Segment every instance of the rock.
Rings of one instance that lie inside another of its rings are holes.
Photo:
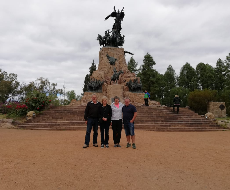
[[[26,120],[28,120],[32,119],[36,117],[36,113],[33,111],[29,111],[26,116]]]
[[[213,114],[209,112],[205,114],[205,116],[208,120],[209,119],[213,120],[215,118],[214,114]]]
[[[0,126],[0,128],[9,129],[16,128],[18,127],[15,127],[12,123],[11,121],[11,123],[7,122],[6,123],[1,121]]]

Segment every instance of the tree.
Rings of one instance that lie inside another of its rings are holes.
[[[228,57],[227,55],[226,58],[225,62],[226,68],[226,81],[225,84],[226,82],[225,87],[226,89],[230,90],[230,81],[229,83],[230,79],[230,52]]]
[[[46,79],[42,77],[41,77],[33,81],[28,84],[22,84],[20,88],[21,90],[21,96],[24,97],[30,94],[34,91],[36,91],[40,93],[43,93],[49,96],[54,96],[56,97],[58,95],[63,94],[63,90],[61,89],[57,89],[57,83],[51,83],[47,77]]]
[[[69,91],[65,94],[67,95],[67,99],[70,103],[73,99],[76,99],[76,94],[74,90],[70,90],[72,91]]]
[[[188,63],[186,63],[181,69],[179,77],[178,82],[179,87],[181,87],[189,89],[191,91],[193,91],[198,88],[196,73],[195,69]]]
[[[214,85],[213,82],[215,79],[215,74],[214,69],[211,65],[202,63],[199,63],[196,67],[197,83],[198,81],[198,88],[202,90],[203,89],[208,89],[212,90],[214,89]]]
[[[18,88],[20,84],[17,80],[17,74],[12,73],[8,74],[6,73],[8,72],[2,71],[0,68],[0,102],[2,102],[4,103],[7,99],[12,98],[18,94]]]
[[[92,64],[89,68],[89,74],[86,74],[84,82],[83,91],[83,93],[87,91],[88,89],[88,84],[90,81],[90,76],[94,73],[92,72],[96,71],[96,66],[94,62],[94,59],[92,63]]]
[[[154,65],[156,64],[151,55],[147,53],[144,57],[143,63],[144,63],[140,68],[140,72],[137,76],[141,78],[142,85],[142,89],[144,90],[148,90],[146,91],[151,92],[151,88],[156,81],[155,81],[157,73],[153,68]]]
[[[128,70],[132,73],[138,74],[137,73],[139,69],[137,69],[137,67],[138,63],[135,61],[133,57],[131,57],[129,62],[128,60]]]
[[[163,90],[163,98],[162,103],[167,105],[171,105],[171,103],[170,90],[175,87],[176,87],[176,75],[175,71],[171,65],[169,65],[165,73],[164,74],[163,78],[164,82],[162,92]]]
[[[189,89],[188,89],[181,87],[175,87],[171,89],[169,94],[170,100],[170,106],[173,105],[173,97],[174,99],[175,95],[178,95],[180,97],[181,101],[181,102],[180,106],[183,107],[187,106],[188,104],[187,98],[189,93]]]
[[[227,81],[226,80],[227,75],[229,71],[228,71],[227,67],[228,65],[224,63],[221,59],[218,59],[216,65],[215,70],[214,68],[215,72],[215,90],[219,91],[218,92],[222,91],[225,87]]]

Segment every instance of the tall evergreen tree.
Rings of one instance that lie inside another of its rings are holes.
[[[132,73],[133,73],[137,74],[138,70],[137,67],[138,63],[135,61],[133,57],[132,56],[128,62],[128,70]]]
[[[144,57],[143,64],[140,68],[140,72],[137,76],[141,78],[142,84],[142,89],[144,90],[148,90],[146,91],[151,92],[151,87],[155,82],[157,73],[153,68],[154,65],[156,64],[152,57],[148,52]]]
[[[170,105],[171,105],[170,101],[171,103],[170,90],[175,87],[176,87],[176,75],[175,71],[171,65],[169,65],[165,73],[164,74],[164,82],[163,95],[164,93],[163,98],[163,104]]]
[[[226,83],[226,77],[228,73],[227,66],[221,59],[218,59],[216,65],[215,70],[214,68],[215,72],[215,90],[219,91],[218,92],[222,91],[225,87]]]
[[[178,83],[179,87],[181,87],[189,89],[191,91],[195,91],[193,90],[198,88],[196,73],[195,69],[188,63],[186,63],[181,69],[180,74],[178,79]]]
[[[215,74],[214,69],[211,65],[202,63],[199,63],[196,68],[197,80],[198,84],[198,88],[202,90],[203,89],[207,89],[212,90],[214,89],[214,85],[213,82],[215,78]]]
[[[90,83],[90,76],[94,73],[92,72],[96,71],[96,64],[94,63],[94,59],[92,63],[92,64],[89,68],[89,74],[86,74],[84,82],[83,91],[83,93],[87,91],[88,90],[88,86],[87,88],[89,81]]]

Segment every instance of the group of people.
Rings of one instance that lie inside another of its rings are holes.
[[[93,146],[98,147],[97,141],[98,131],[98,125],[100,125],[101,137],[101,148],[109,148],[109,128],[112,124],[113,135],[114,147],[121,147],[120,143],[122,127],[122,123],[124,126],[127,142],[126,148],[133,147],[131,148],[136,149],[135,140],[134,125],[134,121],[137,115],[137,111],[135,106],[130,103],[130,98],[125,98],[124,104],[120,102],[119,97],[115,96],[114,101],[110,106],[107,102],[108,101],[107,97],[103,96],[101,103],[97,101],[97,97],[94,93],[92,96],[92,101],[88,102],[86,107],[85,112],[84,118],[87,125],[87,128],[85,138],[85,142],[83,148],[89,147],[90,138],[90,134],[93,127],[94,134],[93,132]],[[131,143],[131,139],[132,141],[132,146]]]

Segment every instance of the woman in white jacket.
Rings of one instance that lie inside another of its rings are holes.
[[[111,105],[112,113],[112,117],[111,117],[113,133],[114,147],[121,147],[119,143],[120,143],[121,136],[122,124],[122,107],[125,105],[120,102],[119,101],[119,97],[115,96],[114,98],[114,102]]]

